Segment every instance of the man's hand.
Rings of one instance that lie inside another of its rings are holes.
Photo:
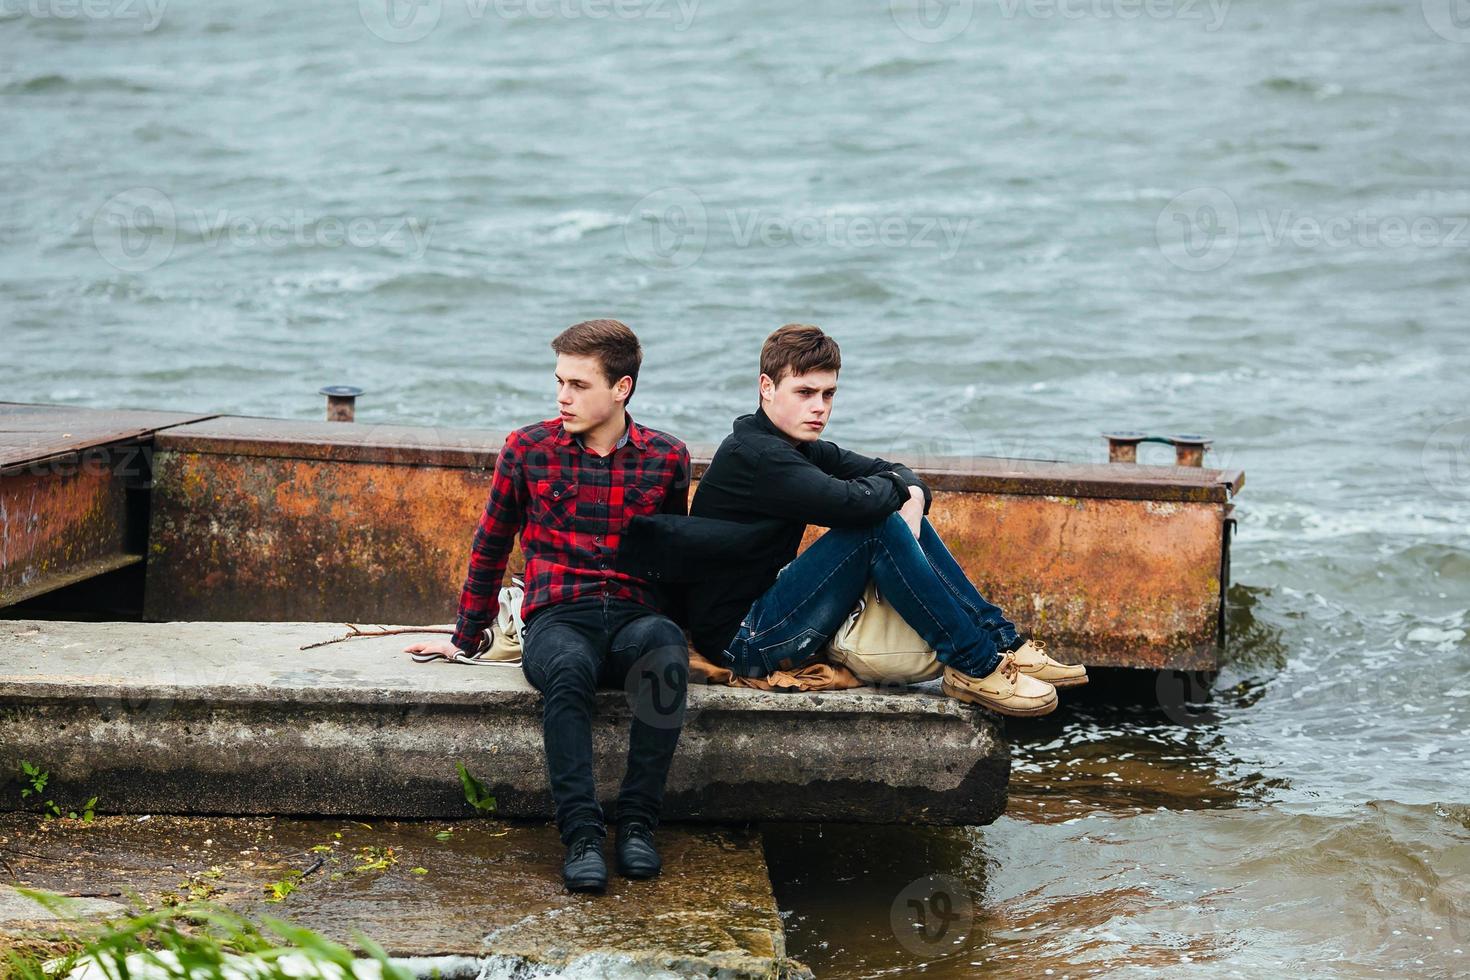
[[[910,498],[901,508],[898,512],[910,529],[916,540],[920,539],[924,506],[924,497],[923,492],[919,487],[909,486]]]
[[[437,639],[411,644],[404,648],[404,652],[423,657],[436,655],[452,660],[460,651],[449,639]]]

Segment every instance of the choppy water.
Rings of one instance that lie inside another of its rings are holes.
[[[360,420],[508,427],[546,412],[551,394],[547,339],[573,320],[610,313],[635,325],[648,351],[635,414],[695,442],[714,442],[751,402],[758,340],[780,322],[809,319],[838,335],[848,356],[833,438],[875,451],[1101,458],[1100,429],[1203,430],[1219,440],[1212,462],[1247,470],[1234,563],[1234,643],[1211,705],[1189,712],[1114,707],[1104,691],[1044,725],[1018,726],[1012,813],[992,828],[931,835],[827,828],[772,832],[771,853],[795,951],[826,976],[901,974],[926,961],[928,975],[1083,975],[1094,971],[1376,975],[1469,973],[1470,771],[1470,417],[1465,313],[1470,297],[1470,23],[1450,0],[968,2],[654,2],[429,0],[388,11],[374,3],[149,3],[0,0],[0,399],[118,407],[174,408],[318,418],[322,383],[361,384]],[[958,946],[924,945],[889,915],[929,873],[950,876],[975,900]]]

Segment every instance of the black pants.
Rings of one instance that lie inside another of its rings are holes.
[[[597,687],[623,688],[632,714],[626,770],[617,803],[617,819],[638,818],[656,827],[666,780],[683,723],[688,674],[688,652],[683,632],[673,621],[647,607],[622,600],[592,599],[550,606],[536,612],[525,626],[522,667],[526,677],[543,695],[543,731],[547,769],[561,838],[567,844],[583,826],[604,830],[604,816],[595,793],[591,725]]]

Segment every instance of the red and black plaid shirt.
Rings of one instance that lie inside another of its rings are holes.
[[[525,559],[523,619],[543,606],[585,598],[617,598],[657,608],[657,596],[648,582],[610,567],[630,517],[662,512],[686,514],[690,473],[689,451],[681,441],[662,432],[636,425],[629,415],[626,442],[603,458],[581,447],[558,418],[512,431],[498,457],[487,504],[475,533],[453,641],[464,652],[473,652],[498,611],[498,594],[517,531]]]

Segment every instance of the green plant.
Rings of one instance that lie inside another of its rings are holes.
[[[367,961],[356,957],[352,951],[312,931],[278,919],[263,917],[257,922],[214,904],[198,902],[155,910],[137,910],[121,920],[109,920],[86,938],[85,943],[57,961],[46,962],[38,952],[10,950],[0,965],[0,973],[21,980],[51,980],[68,975],[79,963],[94,962],[104,976],[118,980],[142,976],[187,980],[245,973],[255,980],[292,980],[302,977],[334,977],[343,980],[365,980],[380,973],[383,980],[411,980],[408,971],[390,961],[380,946],[359,932],[352,939],[375,964],[374,970],[361,969]],[[90,925],[76,916],[69,899],[32,889],[16,888],[17,892],[48,909],[82,933]],[[286,956],[305,958],[309,972],[302,972],[299,962],[282,962]]]
[[[277,881],[266,884],[263,889],[267,896],[267,901],[274,903],[280,902],[296,890],[304,874],[301,870],[292,869]]]
[[[394,848],[374,845],[360,847],[356,857],[358,863],[351,869],[355,872],[385,871],[389,867],[397,863],[398,858]]]
[[[178,886],[181,893],[167,892],[161,896],[161,901],[167,905],[179,905],[187,901],[195,901],[213,898],[220,891],[215,884],[223,875],[223,869],[218,866],[211,866],[208,870],[190,873]]]
[[[30,784],[21,789],[22,799],[36,798],[46,819],[58,819],[64,816],[70,819],[81,819],[85,822],[91,822],[95,815],[94,810],[99,797],[93,796],[83,806],[80,813],[74,810],[63,811],[53,800],[45,798],[45,791],[50,779],[50,773],[22,759],[21,764],[23,781]]]
[[[494,796],[490,795],[482,783],[468,772],[463,763],[456,763],[456,765],[465,794],[466,801],[480,813],[488,814],[494,812],[497,804]]]

